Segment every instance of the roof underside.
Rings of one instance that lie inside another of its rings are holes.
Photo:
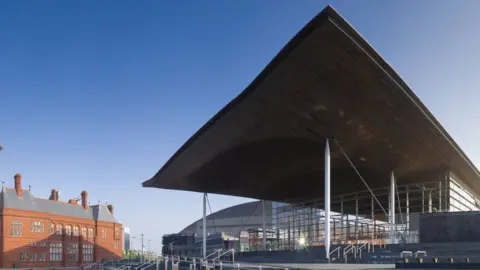
[[[475,193],[480,194],[479,172],[426,108],[393,70],[353,28],[331,8],[327,7],[294,37],[253,82],[250,86],[218,113],[177,151],[153,178],[142,184],[147,187],[214,193],[280,201],[297,201],[323,197],[323,156],[326,137],[331,137],[332,195],[357,191],[365,187],[343,155],[337,143],[342,147],[370,186],[387,186],[389,170],[394,169],[399,183],[417,181],[421,182],[417,175],[439,170],[453,169]]]

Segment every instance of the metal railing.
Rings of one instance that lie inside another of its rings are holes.
[[[331,255],[335,253],[337,253],[337,257],[334,259],[340,259],[340,254],[342,246],[339,246],[330,252],[328,258],[329,256],[329,263],[330,261]]]
[[[235,251],[234,249],[230,249],[225,252],[220,254],[215,258],[213,260],[214,262],[218,259],[220,263],[220,258],[227,255],[232,254],[232,262],[235,262]]]
[[[343,251],[343,255],[344,261],[346,264],[348,260],[348,254],[350,253],[354,254],[353,255],[355,259],[357,254],[356,247],[355,245],[350,245],[346,247],[345,247]]]

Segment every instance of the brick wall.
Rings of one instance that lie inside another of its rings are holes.
[[[1,237],[0,246],[1,250],[0,259],[0,267],[5,268],[18,267],[27,268],[50,267],[79,266],[88,262],[83,261],[82,250],[82,244],[94,244],[94,260],[99,261],[103,259],[110,259],[114,256],[118,258],[122,256],[122,248],[121,244],[123,235],[122,230],[122,225],[113,223],[76,218],[64,216],[53,215],[46,213],[30,211],[24,211],[13,209],[3,209],[1,220]],[[62,243],[63,257],[61,261],[50,261],[50,243]],[[69,244],[78,244],[78,261],[68,261],[67,248]],[[11,226],[13,221],[20,221],[22,225],[21,236],[11,236]],[[32,232],[32,221],[37,221],[43,223],[43,232]],[[62,225],[63,235],[56,235],[56,229],[58,224]],[[92,239],[88,237],[88,228],[93,228],[95,235]],[[55,231],[53,235],[49,232],[50,224],[55,224]],[[71,225],[71,231],[72,235],[66,235],[66,229],[67,225]],[[79,236],[73,236],[75,225],[79,228]],[[87,227],[87,236],[82,236],[82,227]],[[21,252],[26,252],[26,260],[21,260],[20,256]],[[39,261],[41,253],[45,253],[45,261]],[[36,260],[32,261],[30,257],[32,253],[36,253]],[[119,230],[120,234],[115,237],[115,229]],[[41,242],[46,242],[46,246],[41,246]],[[104,229],[105,235],[101,237]]]

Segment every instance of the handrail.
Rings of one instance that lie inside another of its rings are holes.
[[[233,249],[229,249],[231,250],[228,250],[225,252],[221,254],[212,260],[215,261],[217,259],[230,253],[233,255],[232,261],[234,262],[235,261],[234,258],[235,250]]]
[[[345,263],[347,263],[348,257],[348,253],[352,251],[352,253],[354,256],[355,259],[356,257],[356,252],[357,254],[356,246],[352,244],[348,246],[344,249],[343,255]]]
[[[152,261],[148,261],[143,263],[136,267],[135,268],[136,270],[140,269],[141,270],[145,267],[144,266],[151,264],[151,263],[153,260]]]
[[[331,255],[336,252],[338,253],[337,255],[337,259],[341,258],[340,257],[340,251],[342,246],[338,246],[338,247],[334,249],[334,250],[329,253],[329,255]],[[330,259],[330,256],[329,257]]]
[[[362,249],[364,249],[367,244],[368,243],[364,243],[359,246],[357,246],[356,252],[360,252],[359,253],[360,258],[362,258]]]
[[[210,254],[205,257],[201,258],[205,260],[206,259],[212,256],[213,255],[214,255],[221,252],[222,250],[223,249],[218,249],[216,250]]]
[[[143,270],[149,267],[154,264],[156,264],[156,261],[152,260],[150,261],[145,265],[141,268],[139,269],[142,270]]]

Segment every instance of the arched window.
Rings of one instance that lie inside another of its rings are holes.
[[[82,236],[86,238],[87,236],[87,228],[86,227],[82,227]]]
[[[49,226],[49,232],[50,234],[54,234],[55,232],[55,224],[54,223],[50,223]]]
[[[61,224],[57,224],[56,229],[56,234],[59,235],[63,235],[63,225]]]
[[[66,225],[65,229],[66,235],[71,235],[72,234],[72,230],[71,225]]]
[[[88,238],[89,238],[93,239],[94,237],[94,229],[93,228],[89,228],[88,231]]]
[[[78,226],[74,226],[73,232],[73,236],[79,236],[79,227]]]

